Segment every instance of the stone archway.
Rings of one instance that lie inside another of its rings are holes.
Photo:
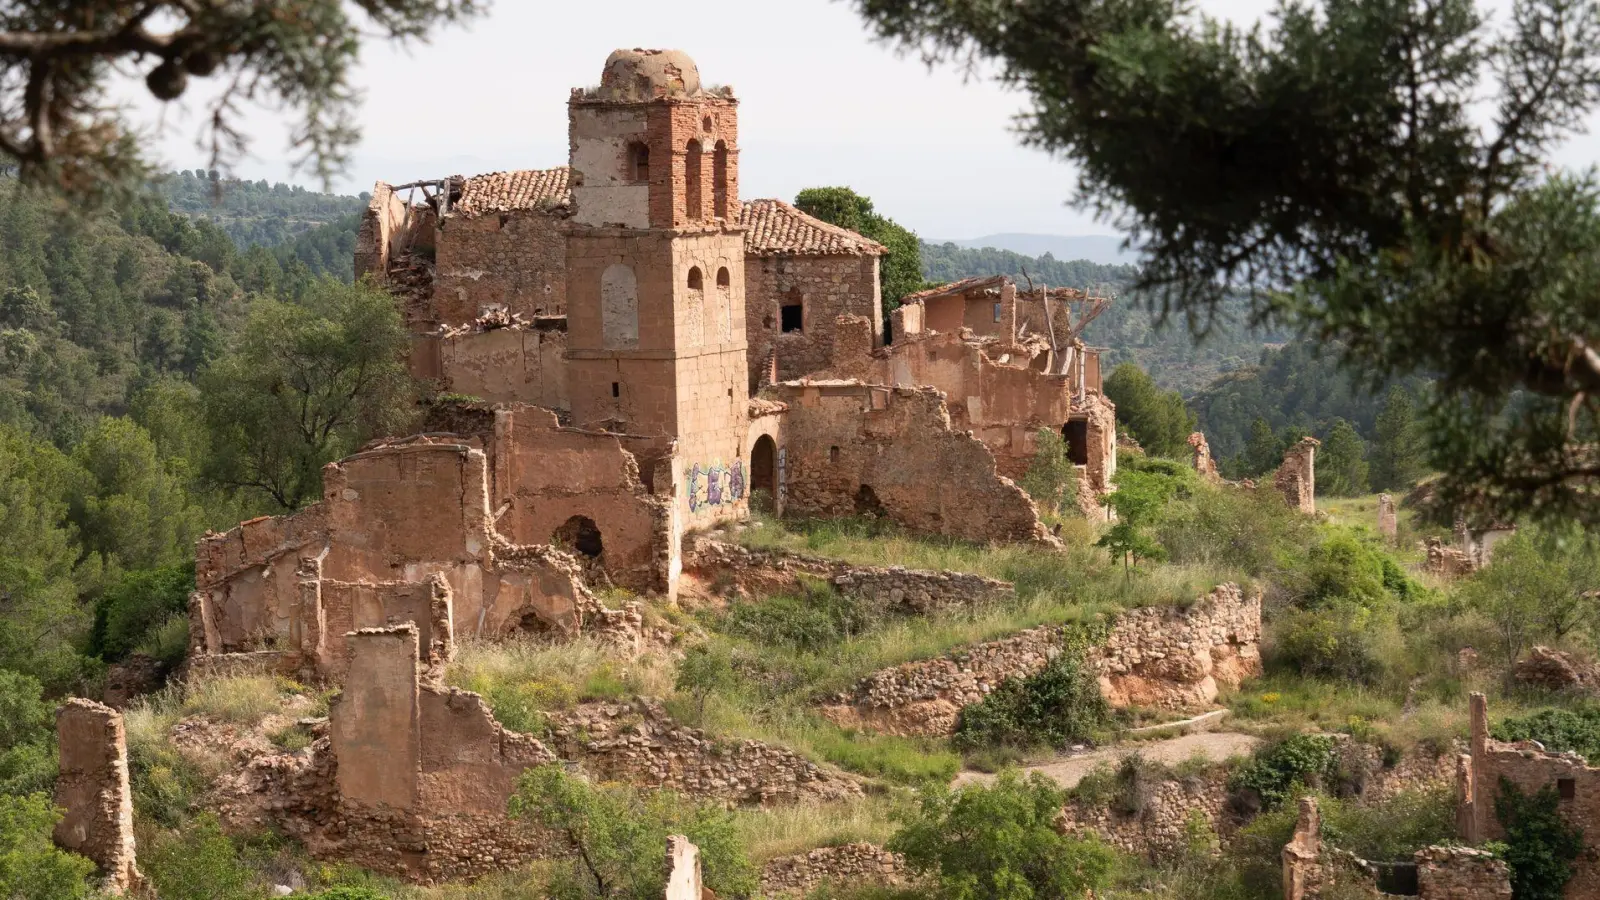
[[[764,511],[776,511],[776,499],[778,495],[777,448],[774,439],[769,435],[761,435],[753,445],[750,458],[750,486],[752,505]]]

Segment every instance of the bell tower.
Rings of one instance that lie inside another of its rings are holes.
[[[570,160],[574,209],[567,240],[569,389],[574,425],[675,438],[680,521],[690,526],[745,513],[748,461],[741,459],[748,418],[743,239],[737,185],[737,101],[729,88],[703,87],[695,62],[679,50],[617,50],[608,57],[599,87],[573,90],[569,103]]]

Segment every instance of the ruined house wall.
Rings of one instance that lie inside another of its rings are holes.
[[[1283,463],[1274,475],[1274,484],[1290,507],[1307,514],[1316,513],[1314,461],[1316,449],[1320,444],[1315,438],[1305,437],[1286,452]]]
[[[437,236],[434,304],[439,322],[455,325],[471,321],[492,305],[529,317],[565,315],[566,291],[566,241],[563,231],[564,207],[559,211],[519,209],[475,215],[447,215],[441,222]]]
[[[877,388],[854,384],[789,383],[775,387],[776,395],[788,404],[786,431],[786,501],[789,514],[824,517],[880,512],[912,530],[984,542],[1047,539],[1047,534],[1030,499],[1016,484],[996,471],[993,455],[983,443],[953,429],[941,395],[936,389]]]
[[[913,334],[875,352],[863,348],[860,333],[869,323],[858,318],[839,320],[837,351],[828,377],[857,380],[872,384],[934,387],[945,394],[953,429],[970,432],[992,450],[1001,474],[1016,479],[1028,469],[1035,451],[1037,430],[1044,427],[1060,433],[1068,421],[1083,420],[1087,425],[1085,477],[1095,493],[1109,492],[1115,471],[1116,435],[1115,408],[1101,393],[1088,393],[1078,402],[1075,376],[1047,374],[1034,367],[1024,348],[972,341],[957,334]]]
[[[912,615],[978,609],[1013,598],[1015,589],[1010,583],[974,574],[889,567],[856,566],[843,561],[775,551],[753,550],[698,534],[687,540],[684,555],[684,572],[712,592],[758,597],[802,590],[803,578],[820,579],[842,594],[865,600],[884,611]]]
[[[364,629],[391,627],[411,622],[418,630],[419,664],[441,668],[454,654],[453,618],[450,587],[442,576],[435,574],[420,582],[345,582],[322,579],[314,574],[301,580],[300,589],[307,602],[303,602],[302,609],[316,610],[307,617],[315,632],[306,634],[304,648],[315,654],[319,672],[332,681],[343,682],[349,661],[346,634]]]
[[[1221,686],[1235,687],[1259,672],[1260,596],[1224,583],[1189,608],[1166,607],[1135,609],[1120,614],[1105,642],[1089,651],[1088,661],[1098,675],[1102,693],[1115,707],[1136,704],[1172,709],[1200,710],[1210,705]],[[906,663],[872,674],[822,709],[823,714],[838,724],[896,734],[939,736],[954,733],[962,707],[978,702],[1007,679],[1029,676],[1043,669],[1062,649],[1064,632],[1060,626],[1040,626],[1000,640],[976,645],[944,658]]]
[[[870,349],[883,345],[879,284],[879,257],[871,255],[804,256],[771,254],[745,256],[747,354],[751,392],[766,383],[762,376],[770,354],[776,353],[778,381],[787,381],[828,368],[834,356],[835,320],[842,315],[864,316],[871,324]],[[783,333],[781,307],[798,301],[802,307],[802,330]]]
[[[683,835],[672,835],[667,838],[665,867],[667,872],[664,900],[702,900],[704,893],[700,855],[699,849]]]
[[[1210,452],[1209,445],[1203,433],[1194,431],[1188,438],[1188,442],[1193,452],[1193,464],[1196,471],[1203,480],[1217,482],[1220,478],[1216,464]]]
[[[438,381],[440,390],[474,397],[487,402],[523,403],[563,410],[570,408],[566,364],[567,334],[562,328],[512,327],[423,336],[414,339],[410,358],[413,377]]]
[[[1458,785],[1460,835],[1470,843],[1504,839],[1504,828],[1493,810],[1501,779],[1509,780],[1527,796],[1549,786],[1557,791],[1562,816],[1570,823],[1584,824],[1600,821],[1600,768],[1590,766],[1577,754],[1547,752],[1535,742],[1504,743],[1489,737],[1487,703],[1483,693],[1473,693],[1470,698],[1470,754],[1463,762]],[[1600,833],[1586,826],[1583,838],[1586,849],[1575,862],[1575,874],[1567,885],[1564,896],[1572,900],[1600,896]]]
[[[1395,502],[1390,494],[1385,493],[1379,495],[1377,508],[1378,530],[1383,537],[1391,541],[1396,539],[1398,531],[1397,511]]]
[[[54,841],[61,847],[90,858],[102,872],[108,893],[118,895],[138,889],[143,881],[137,867],[125,732],[122,715],[109,707],[84,699],[70,698],[57,712],[59,771],[53,801],[64,815],[54,828]]]
[[[538,624],[566,632],[575,631],[591,615],[603,620],[607,613],[582,584],[582,570],[573,558],[550,547],[514,545],[494,530],[488,505],[488,472],[485,454],[460,443],[416,441],[369,450],[324,468],[324,500],[297,514],[248,522],[226,534],[203,537],[197,549],[197,590],[191,601],[191,656],[197,659],[218,654],[264,653],[260,668],[290,672],[316,668],[314,661],[326,661],[318,643],[327,633],[322,602],[303,595],[300,559],[313,556],[321,561],[315,580],[348,583],[419,583],[436,574],[448,583],[453,628],[465,634],[497,634]],[[439,638],[442,626],[429,633],[430,645]],[[334,589],[334,598],[348,597],[348,591]]]
[[[560,543],[558,532],[574,517],[588,518],[598,528],[603,552],[585,564],[603,568],[612,582],[639,592],[669,592],[671,579],[673,532],[676,527],[671,500],[647,490],[637,456],[624,447],[624,437],[560,427],[555,415],[546,409],[521,407],[496,410],[492,443],[494,508],[511,503],[496,526],[512,542],[527,544]],[[645,452],[662,452],[651,441],[633,442]],[[563,546],[568,552],[581,553],[576,546]]]
[[[1512,893],[1509,868],[1505,861],[1483,851],[1460,847],[1437,846],[1422,849],[1415,854],[1418,871],[1419,896],[1425,900],[1510,900]]]
[[[380,181],[375,184],[370,201],[359,226],[354,252],[354,273],[356,278],[371,274],[381,277],[387,273],[391,258],[409,244],[411,223],[409,206],[397,196],[390,185]]]

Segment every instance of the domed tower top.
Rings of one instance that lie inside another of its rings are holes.
[[[640,102],[669,97],[691,97],[701,94],[701,82],[697,66],[688,54],[680,50],[651,50],[634,48],[614,50],[607,59],[595,99],[616,102]]]

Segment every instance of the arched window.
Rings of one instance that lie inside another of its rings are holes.
[[[732,339],[732,316],[731,271],[724,265],[717,270],[716,281],[717,289],[715,298],[716,310],[716,323],[718,330],[717,338],[725,343]]]
[[[729,210],[729,152],[725,141],[720,140],[714,145],[713,178],[714,216],[726,219],[731,218]]]
[[[690,347],[702,344],[706,339],[703,333],[706,327],[704,323],[705,315],[704,283],[702,270],[697,266],[690,268],[687,278],[687,291],[680,308],[680,321],[681,329],[677,335],[682,346]]]
[[[716,282],[719,288],[726,289],[731,286],[731,276],[728,267],[722,267],[718,270]]]
[[[625,174],[626,180],[633,183],[647,183],[649,179],[649,173],[650,163],[648,146],[641,142],[631,142],[627,148],[627,168]]]
[[[699,267],[695,266],[690,268],[687,279],[687,287],[691,290],[703,290],[703,273]]]
[[[689,221],[701,221],[704,217],[704,212],[702,188],[704,174],[702,146],[698,140],[692,140],[688,143],[686,157],[686,212]]]
[[[638,346],[638,305],[636,276],[630,266],[621,263],[608,266],[601,275],[601,315],[604,346],[608,349],[632,349]]]

